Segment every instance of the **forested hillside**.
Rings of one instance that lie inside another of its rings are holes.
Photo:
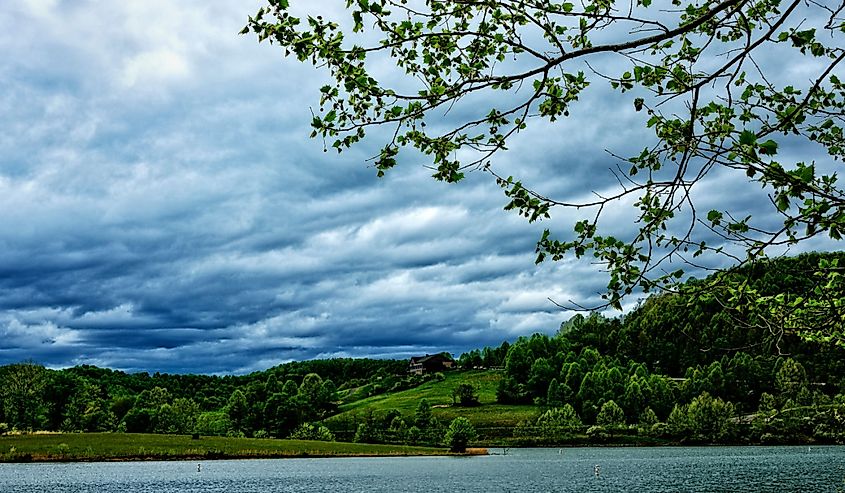
[[[244,376],[177,375],[140,373],[132,374],[85,365],[62,370],[48,370],[32,361],[0,367],[0,398],[0,430],[110,431],[170,433],[195,433],[214,435],[287,437],[301,425],[330,415],[336,409],[336,399],[345,392],[365,387],[371,393],[388,390],[368,382],[406,381],[395,376],[406,371],[407,363],[402,360],[336,359],[293,362]],[[319,430],[303,427],[302,433],[315,435]]]
[[[572,423],[594,425],[656,424],[655,433],[717,441],[737,439],[742,433],[736,426],[744,414],[754,420],[755,430],[745,429],[745,438],[780,440],[838,435],[845,433],[845,409],[841,408],[845,369],[845,349],[836,345],[807,342],[796,333],[767,327],[740,310],[728,310],[723,303],[725,297],[717,285],[702,297],[700,289],[693,294],[667,294],[652,296],[627,316],[609,319],[597,314],[577,315],[562,325],[555,337],[539,334],[512,342],[503,363],[504,373],[497,396],[500,403],[537,403],[549,409],[566,408]],[[792,297],[805,294],[816,286],[808,275],[817,266],[821,255],[809,254],[736,270],[729,274],[743,280],[763,296],[784,293]],[[707,284],[701,280],[690,282],[690,290]],[[842,258],[843,254],[826,254],[825,258]],[[542,416],[535,425],[543,425]]]

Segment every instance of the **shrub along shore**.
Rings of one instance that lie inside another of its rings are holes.
[[[199,460],[265,458],[420,456],[455,455],[442,448],[313,441],[217,437],[202,437],[198,439],[181,435],[102,433],[88,433],[52,434],[9,435],[0,437],[0,462],[61,462],[86,461],[178,460]],[[468,454],[483,454],[487,452],[482,449],[469,450]]]

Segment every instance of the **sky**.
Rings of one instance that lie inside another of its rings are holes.
[[[337,357],[397,357],[445,351],[455,354],[537,332],[554,333],[571,315],[548,300],[594,304],[608,279],[590,261],[565,260],[534,265],[534,247],[544,227],[570,228],[573,216],[565,211],[539,225],[502,210],[507,199],[486,173],[473,173],[454,186],[435,182],[425,162],[412,155],[381,180],[366,161],[381,143],[376,139],[342,154],[324,153],[322,142],[309,139],[311,114],[327,74],[283,57],[279,49],[237,34],[261,4],[257,1],[193,0],[132,0],[116,2],[25,0],[0,5],[0,311],[0,365],[29,359],[53,368],[88,364],[130,371],[246,374],[292,360]],[[637,114],[627,107],[622,111],[608,89],[588,93],[571,118],[552,126],[539,125],[512,143],[510,150],[496,158],[497,170],[556,193],[588,192],[607,185],[614,163],[605,150],[627,153],[648,137]],[[760,197],[744,193],[745,180],[703,184],[702,206],[733,200],[752,213]],[[625,214],[611,211],[607,221],[623,233],[634,228]]]

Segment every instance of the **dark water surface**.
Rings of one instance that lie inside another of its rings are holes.
[[[60,463],[24,464],[0,464],[0,492],[33,493],[88,492],[93,493],[271,492],[391,492],[402,491],[455,492],[514,492],[519,491],[553,492],[845,492],[845,447],[700,447],[666,448],[509,449],[506,455],[479,457],[360,458],[205,461],[197,473],[197,462]],[[600,477],[594,475],[594,465],[600,465]],[[503,450],[491,449],[492,454],[502,454]]]

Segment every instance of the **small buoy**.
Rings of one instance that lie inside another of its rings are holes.
[[[201,464],[197,464],[197,471],[198,473],[201,472]]]
[[[599,477],[600,475],[600,465],[595,465],[594,468],[594,473],[596,477]]]

